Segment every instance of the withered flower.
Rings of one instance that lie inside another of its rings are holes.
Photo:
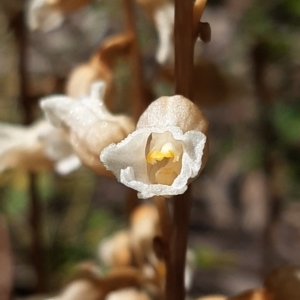
[[[170,196],[185,193],[188,183],[200,173],[206,162],[207,158],[208,145],[206,136],[208,127],[208,122],[198,107],[185,97],[177,95],[170,97],[162,97],[153,102],[142,115],[139,120],[135,131],[124,140],[118,144],[112,144],[103,150],[100,157],[107,169],[113,172],[120,182],[138,191],[139,198],[149,198],[153,196]]]
[[[49,121],[55,126],[63,129],[68,136],[69,141],[72,146],[74,151],[84,164],[100,174],[110,175],[99,159],[100,152],[107,146],[112,143],[121,141],[125,137],[134,130],[134,123],[129,117],[122,115],[113,115],[107,109],[103,101],[105,89],[105,84],[100,81],[93,84],[91,88],[91,94],[80,99],[76,100],[64,95],[51,96],[43,99],[40,105]]]

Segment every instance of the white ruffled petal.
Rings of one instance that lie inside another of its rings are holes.
[[[120,181],[127,186],[126,182],[121,181],[121,171],[131,166],[134,171],[134,178],[138,178],[138,180],[150,184],[147,175],[147,164],[145,158],[145,147],[148,138],[151,133],[151,130],[137,130],[127,136],[124,140],[117,144],[112,144],[107,147],[101,152],[100,159],[108,170],[112,171],[119,181]]]
[[[147,127],[138,129],[117,145],[115,144],[109,146],[102,151],[100,158],[107,169],[112,171],[121,183],[138,191],[139,198],[148,198],[159,195],[168,197],[169,196],[181,194],[186,191],[189,179],[197,176],[201,168],[202,161],[201,161],[206,140],[205,134],[197,131],[190,131],[183,134],[180,128],[176,127],[156,128],[158,127]],[[182,163],[182,167],[180,172],[171,185],[159,184],[152,183],[147,175],[147,163],[145,150],[148,138],[152,133],[163,133],[168,131],[173,135],[174,139],[181,142],[183,148]]]

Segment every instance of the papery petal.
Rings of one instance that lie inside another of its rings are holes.
[[[151,130],[147,130],[145,131],[141,130],[139,131],[135,131],[127,136],[124,140],[117,144],[112,144],[105,148],[101,153],[100,158],[103,163],[108,170],[112,171],[119,181],[120,181],[126,185],[126,181],[121,181],[121,171],[125,169],[129,168],[129,175],[134,168],[134,173],[133,177],[136,177],[145,182],[150,184],[147,175],[147,167],[145,163],[145,145],[150,134],[151,134]]]
[[[201,168],[201,161],[206,140],[205,136],[202,132],[192,131],[183,134],[179,127],[167,127],[162,128],[156,127],[147,127],[138,129],[117,145],[113,144],[104,149],[99,157],[103,162],[106,168],[114,173],[118,180],[125,185],[139,191],[138,197],[142,198],[149,198],[156,195],[169,196],[185,193],[189,179],[196,177]],[[183,149],[182,164],[182,168],[180,173],[171,186],[159,184],[151,184],[147,175],[147,163],[145,157],[145,147],[148,138],[151,133],[162,133],[168,130],[173,135],[174,139],[182,142]]]
[[[162,97],[151,103],[147,109],[142,115],[139,120],[137,124],[137,128],[152,127],[159,127],[174,126],[179,127],[182,131],[184,133],[191,130],[196,130],[202,132],[206,135],[208,128],[208,122],[206,118],[195,104],[186,98],[180,95],[176,95],[171,97]]]
[[[41,106],[48,118],[54,126],[64,129],[74,150],[83,162],[86,165],[99,173],[109,175],[99,158],[100,152],[107,146],[112,143],[121,141],[128,134],[134,130],[134,123],[130,118],[121,115],[119,116],[112,115],[107,109],[103,102],[105,87],[104,82],[98,82],[92,85],[90,95],[77,100],[64,96],[55,96],[49,97],[41,101]]]

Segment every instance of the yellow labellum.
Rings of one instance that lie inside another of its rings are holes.
[[[147,156],[147,161],[148,163],[153,165],[157,163],[159,161],[161,161],[166,158],[173,158],[173,161],[178,161],[179,157],[179,156],[176,152],[175,148],[174,147],[171,143],[167,143],[165,144],[164,144],[160,151],[156,150],[152,151],[149,152]]]

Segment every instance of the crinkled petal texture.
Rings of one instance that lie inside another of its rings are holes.
[[[161,97],[151,104],[141,117],[137,125],[137,129],[124,140],[118,144],[112,144],[103,150],[100,157],[107,169],[113,172],[120,182],[138,191],[139,198],[149,198],[154,196],[161,195],[166,197],[184,193],[191,178],[196,178],[207,159],[202,155],[207,151],[205,134],[208,126],[208,122],[197,107],[187,99],[181,96]]]
[[[99,159],[100,152],[109,144],[119,142],[134,130],[134,122],[129,118],[125,116],[114,116],[107,110],[102,100],[105,88],[104,82],[99,82],[92,85],[91,91],[91,95],[83,98],[78,101],[66,96],[55,96],[49,97],[41,101],[41,106],[50,122],[55,126],[64,129],[68,136],[73,149],[85,165],[91,168],[99,174],[110,175],[104,167],[102,163]]]

